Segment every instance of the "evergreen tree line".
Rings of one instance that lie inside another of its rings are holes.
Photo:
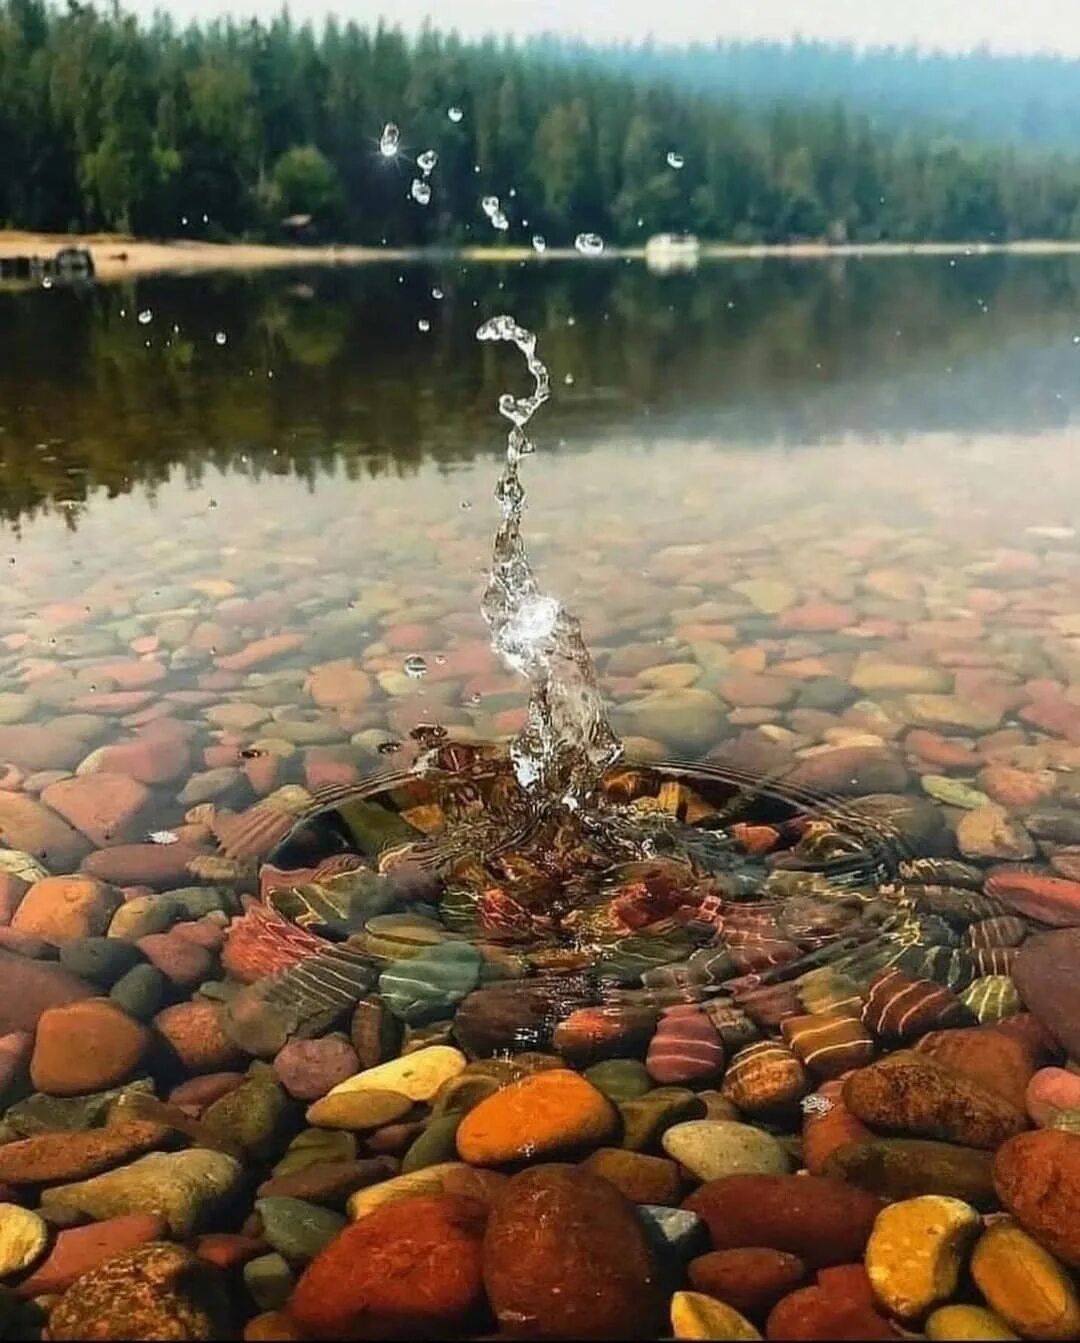
[[[681,87],[732,99],[749,109],[761,109],[782,100],[818,104],[836,102],[871,115],[877,125],[915,124],[975,141],[1006,143],[1069,151],[1075,148],[1080,127],[1080,59],[1052,54],[1001,54],[979,49],[961,53],[929,52],[910,47],[858,48],[850,44],[805,40],[782,43],[773,41],[699,42],[676,46],[653,42],[591,45],[555,36],[542,36],[529,45],[537,55],[587,67],[598,66],[648,82],[665,80]]]
[[[889,127],[837,101],[749,106],[662,74],[647,77],[597,61],[570,59],[559,44],[470,41],[429,31],[408,39],[395,29],[329,22],[317,30],[280,16],[268,22],[229,21],[178,29],[164,15],[144,27],[115,7],[106,14],[73,0],[62,9],[38,0],[0,0],[0,221],[14,227],[59,230],[118,229],[150,236],[281,238],[286,217],[312,215],[322,238],[395,245],[526,240],[536,233],[564,247],[585,230],[624,245],[662,230],[691,230],[708,239],[775,242],[799,239],[985,240],[1080,237],[1080,156],[945,138],[915,125]],[[390,158],[380,152],[380,132],[389,121],[401,128],[400,152]],[[496,195],[510,227],[496,230],[480,201]],[[433,149],[439,161],[426,180],[414,160]],[[432,189],[427,205],[411,195],[414,177]]]

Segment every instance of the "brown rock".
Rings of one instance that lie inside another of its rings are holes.
[[[689,1280],[694,1289],[715,1297],[751,1318],[763,1316],[782,1298],[799,1286],[806,1276],[806,1266],[797,1256],[771,1249],[749,1247],[737,1249],[714,1251],[700,1256],[691,1261],[688,1267]]]
[[[992,1149],[1027,1126],[1027,1117],[998,1092],[988,1090],[922,1052],[899,1051],[851,1075],[843,1087],[844,1104],[858,1118],[881,1132],[953,1142],[972,1147]]]
[[[116,1255],[162,1238],[166,1232],[165,1220],[154,1214],[130,1214],[79,1227],[59,1231],[49,1253],[29,1277],[21,1280],[14,1289],[19,1297],[28,1298],[63,1292],[79,1277]]]
[[[151,800],[150,792],[142,783],[124,774],[101,772],[62,780],[43,790],[42,800],[90,840],[96,846],[100,847],[132,837],[139,829]]]
[[[1021,946],[1012,970],[1013,979],[1025,1004],[1070,1056],[1080,1058],[1080,928],[1069,928],[1032,936]]]
[[[50,868],[70,869],[76,867],[89,848],[87,840],[50,809],[22,793],[0,792],[0,843],[10,848],[30,853]]]
[[[289,1301],[289,1314],[304,1334],[318,1338],[353,1337],[381,1338],[434,1337],[464,1325],[482,1297],[481,1246],[487,1209],[483,1202],[455,1195],[443,1194],[413,1197],[385,1205],[347,1227],[308,1266]]]
[[[17,1031],[33,1031],[41,1015],[48,1009],[97,995],[98,989],[54,963],[35,962],[0,948],[0,982],[5,986],[0,998],[0,1033],[5,1034]]]
[[[398,1163],[386,1155],[353,1161],[319,1161],[298,1170],[269,1179],[259,1186],[257,1193],[259,1198],[278,1196],[295,1198],[333,1208],[343,1207],[348,1198],[357,1191],[390,1178],[398,1173]]]
[[[660,1334],[664,1304],[651,1251],[631,1205],[605,1180],[570,1166],[551,1165],[522,1173],[511,1180],[491,1213],[483,1248],[484,1282],[490,1304],[503,1331],[512,1336],[565,1339],[650,1338]]]
[[[910,776],[902,761],[889,749],[873,746],[853,746],[836,748],[800,758],[785,779],[785,785],[833,795],[856,796],[879,793],[900,793],[907,787]]]
[[[682,1193],[682,1182],[677,1164],[671,1160],[617,1148],[599,1148],[580,1164],[580,1168],[613,1184],[631,1203],[671,1206],[677,1206]]]
[[[1040,1130],[1021,1134],[1004,1143],[995,1154],[993,1172],[995,1187],[1002,1202],[1026,1231],[1057,1258],[1074,1269],[1080,1269],[1080,1171],[1080,1135],[1056,1130]]]
[[[734,1175],[708,1182],[684,1201],[683,1207],[705,1218],[716,1250],[764,1247],[797,1256],[813,1269],[860,1260],[881,1203],[878,1197],[836,1180],[812,1176],[768,1175]]]
[[[106,932],[113,913],[121,902],[119,892],[102,882],[79,876],[47,877],[34,883],[23,899],[12,921],[12,927],[18,931],[41,937],[56,945],[79,938],[101,936]]]
[[[221,1007],[204,999],[175,1004],[158,1013],[153,1024],[159,1034],[168,1044],[188,1073],[207,1074],[230,1070],[243,1064],[247,1057],[226,1034],[223,1028]]]
[[[103,1090],[127,1079],[134,1071],[146,1051],[150,1038],[148,1030],[106,999],[97,998],[48,1009],[40,1018],[30,1068],[31,1078],[36,1089],[51,1095],[68,1096]]]
[[[979,1085],[1003,1096],[1019,1111],[1025,1110],[1027,1087],[1038,1066],[1039,1061],[1037,1052],[1029,1041],[1015,1031],[994,1026],[933,1032],[923,1037],[915,1047],[917,1052],[926,1053],[942,1064],[967,1077]]]
[[[178,1339],[207,1340],[230,1336],[230,1312],[223,1279],[218,1272],[182,1247],[158,1240],[113,1257],[78,1278],[57,1303],[49,1317],[49,1335],[53,1343],[64,1343],[68,1340]]]
[[[135,944],[151,964],[155,965],[176,988],[190,991],[209,978],[214,961],[213,954],[191,937],[174,928],[166,932],[150,934],[138,939]]]
[[[162,1146],[169,1138],[169,1130],[155,1123],[133,1121],[81,1132],[44,1133],[0,1146],[0,1181],[13,1185],[48,1184],[87,1178]]]
[[[120,886],[144,885],[156,890],[167,889],[181,885],[188,879],[188,864],[203,851],[189,844],[181,842],[170,845],[159,845],[151,843],[121,845],[99,850],[89,855],[82,864],[82,870],[86,874]]]

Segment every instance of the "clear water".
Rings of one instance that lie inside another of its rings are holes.
[[[693,690],[712,696],[730,668],[824,656],[842,676],[859,651],[897,642],[905,622],[950,621],[961,643],[972,634],[1022,652],[1050,637],[1061,657],[1074,656],[1069,629],[1053,623],[1075,597],[1080,347],[1072,261],[967,258],[705,265],[696,274],[662,277],[613,261],[519,267],[386,267],[289,275],[161,280],[78,295],[58,289],[0,294],[0,510],[6,583],[0,595],[0,690],[42,686],[32,718],[47,723],[92,687],[109,689],[100,666],[118,659],[153,659],[167,671],[150,692],[214,740],[245,747],[272,732],[272,715],[241,728],[216,725],[203,711],[255,688],[268,714],[313,716],[326,726],[288,765],[297,778],[312,751],[363,770],[380,759],[376,747],[430,721],[484,738],[520,731],[528,686],[499,665],[479,615],[498,512],[490,491],[504,445],[493,407],[514,376],[505,350],[473,341],[479,323],[506,310],[536,333],[556,391],[540,422],[530,483],[529,554],[546,590],[577,615],[617,731],[693,756],[750,727],[815,739],[790,708],[722,706],[682,736],[640,705],[677,692],[681,664]],[[752,609],[732,585],[763,574],[792,583],[800,598],[853,605],[859,631],[799,635]],[[351,657],[373,678],[372,694],[343,712],[315,707],[303,686],[313,666]],[[302,642],[255,669],[256,686],[221,676],[218,662],[258,638],[285,632]],[[1028,611],[972,611],[972,590],[1026,583]],[[869,574],[900,568],[913,577],[910,595],[887,595]],[[106,714],[93,744],[129,735],[134,723]],[[161,826],[183,819],[173,797],[161,794]],[[428,662],[424,678],[402,671],[409,656]]]

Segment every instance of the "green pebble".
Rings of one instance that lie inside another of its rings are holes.
[[[140,1021],[148,1021],[159,1011],[167,993],[168,983],[163,973],[155,966],[146,963],[135,966],[120,977],[109,991],[109,1000]]]
[[[443,943],[428,947],[401,964],[395,964],[383,971],[378,984],[380,994],[393,1014],[411,1026],[443,1020],[451,1016],[454,1008],[477,984],[483,957],[470,943]]]
[[[111,987],[129,971],[143,960],[142,952],[132,944],[121,939],[112,939],[105,937],[87,937],[75,939],[61,946],[59,957],[61,965],[72,973],[107,988]]]
[[[273,1168],[274,1177],[295,1173],[324,1162],[351,1162],[357,1160],[357,1137],[350,1131],[307,1128],[296,1135],[281,1158]]]
[[[401,1167],[402,1175],[441,1163],[457,1161],[456,1134],[461,1121],[461,1115],[454,1113],[431,1119],[406,1152]]]
[[[940,775],[928,774],[921,776],[920,783],[924,791],[931,797],[949,806],[973,810],[990,804],[991,800],[986,794],[960,780]]]
[[[243,1280],[249,1295],[261,1312],[281,1309],[290,1298],[295,1284],[294,1274],[285,1258],[277,1252],[256,1257],[243,1266]]]
[[[583,1077],[616,1104],[638,1099],[656,1088],[642,1061],[630,1059],[613,1059],[603,1061],[586,1069]]]
[[[282,1196],[269,1196],[256,1201],[255,1208],[263,1222],[263,1237],[289,1264],[298,1265],[308,1263],[345,1228],[346,1220],[342,1215],[301,1199]]]
[[[500,1082],[493,1078],[485,1076],[461,1074],[445,1082],[435,1097],[432,1110],[432,1119],[454,1115],[459,1119],[481,1102],[500,1089]]]
[[[210,1105],[202,1116],[202,1121],[215,1133],[232,1141],[256,1158],[271,1157],[284,1146],[297,1111],[280,1085],[262,1076],[255,1076]]]
[[[701,1098],[687,1088],[663,1087],[652,1090],[646,1095],[618,1104],[623,1123],[622,1148],[633,1151],[658,1151],[663,1133],[674,1124],[705,1117],[707,1109]]]

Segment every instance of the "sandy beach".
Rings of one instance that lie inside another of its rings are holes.
[[[49,257],[64,246],[86,247],[92,253],[97,279],[106,283],[158,273],[188,274],[224,270],[252,270],[282,267],[351,265],[415,259],[438,252],[353,245],[285,246],[240,242],[223,244],[186,240],[151,241],[112,234],[68,235],[0,230],[0,257],[25,256]],[[1080,242],[1032,241],[1004,243],[937,242],[925,243],[828,244],[809,242],[783,245],[702,243],[701,254],[706,259],[760,259],[765,258],[818,259],[833,257],[991,254],[1001,252],[1029,255],[1055,255],[1080,253]],[[472,262],[505,262],[548,259],[575,259],[579,254],[572,248],[549,248],[541,259],[529,246],[473,246],[454,250],[454,255]],[[607,257],[643,258],[644,248],[607,249]]]

